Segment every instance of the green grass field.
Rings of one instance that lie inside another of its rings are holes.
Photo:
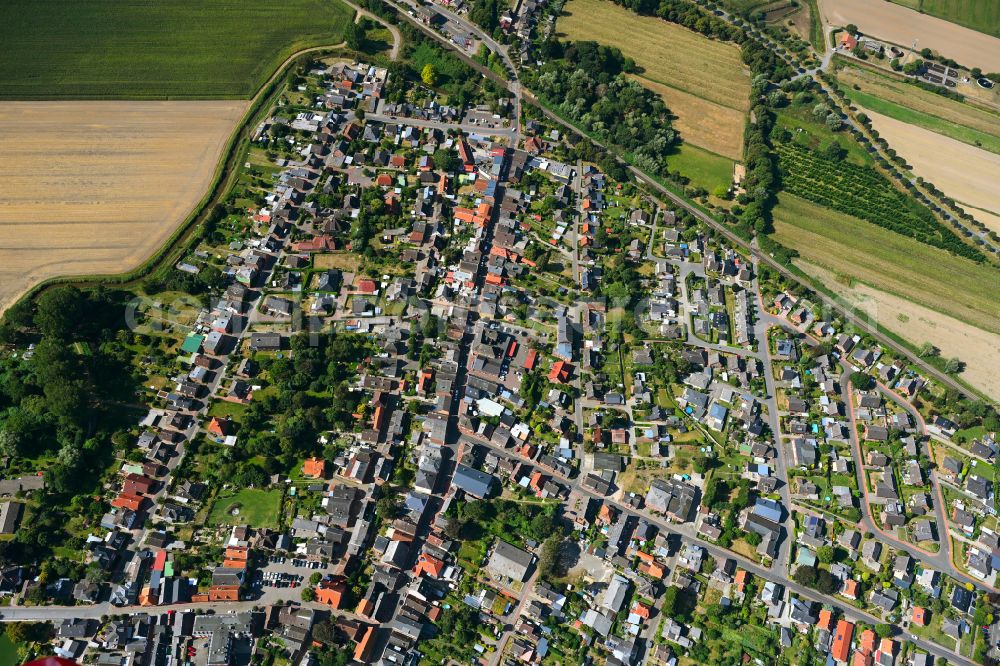
[[[1000,36],[1000,3],[995,0],[891,0],[897,4],[991,35]]]
[[[1000,136],[990,134],[943,119],[866,93],[851,89],[844,89],[847,95],[854,104],[863,108],[931,131],[992,152],[1000,154]]]
[[[281,492],[276,490],[244,489],[229,497],[218,497],[210,512],[207,523],[211,525],[248,525],[254,527],[277,527],[281,501]],[[236,505],[240,505],[238,514],[233,515],[232,510]]]
[[[679,171],[690,179],[692,184],[703,188],[710,192],[717,186],[727,187],[731,184],[733,176],[733,160],[720,156],[688,143],[682,143],[676,152],[667,158],[668,169]]]
[[[16,645],[11,640],[5,632],[0,635],[0,666],[15,666],[20,663],[20,659]]]
[[[140,0],[51,0],[43,4],[27,0],[5,0],[0,6],[0,99],[72,98],[250,98],[286,57],[303,48],[341,43],[344,26],[353,19],[353,10],[336,0],[286,0],[277,4],[260,0],[172,0],[163,3]]]
[[[989,331],[995,330],[1000,314],[1000,269],[974,262],[858,219],[812,203],[783,192],[774,211],[775,239],[787,247],[797,250],[803,259],[845,278],[858,281]]]

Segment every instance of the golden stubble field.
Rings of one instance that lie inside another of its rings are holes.
[[[1000,232],[995,215],[1000,215],[1000,155],[982,149],[904,122],[866,110],[875,129],[912,165],[914,173],[932,183],[948,195],[962,204],[987,211],[993,215],[980,215],[978,210],[969,210],[972,214],[994,231]]]
[[[908,46],[917,40],[917,49],[928,47],[968,67],[978,66],[984,71],[1000,71],[1000,39],[958,25],[884,0],[819,0],[821,15],[825,24],[839,27],[851,23],[856,24],[861,32],[899,45]]]
[[[570,0],[556,24],[556,32],[572,40],[590,40],[617,47],[642,68],[639,81],[663,97],[665,104],[677,117],[675,125],[684,140],[721,155],[735,159],[741,156],[745,112],[749,109],[749,72],[742,62],[739,49],[731,44],[715,41],[682,27],[654,17],[642,16],[618,6],[609,0]]]
[[[808,274],[816,277],[855,308],[875,318],[880,325],[919,346],[927,342],[938,348],[943,357],[958,357],[967,364],[961,376],[964,381],[993,399],[1000,399],[1000,358],[997,351],[1000,347],[1000,334],[980,329],[885,291],[879,290],[861,282],[846,284],[835,274],[807,261],[797,260],[796,264]]]
[[[248,105],[246,100],[157,102],[111,101],[0,102],[0,248],[0,312],[33,285],[54,276],[119,273],[135,268],[163,243],[205,194],[224,146]]]

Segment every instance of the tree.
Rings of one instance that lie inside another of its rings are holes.
[[[559,574],[560,555],[563,541],[560,534],[553,534],[543,542],[538,565],[539,573],[543,579],[550,579]]]
[[[874,387],[876,381],[869,375],[861,371],[853,371],[850,376],[850,382],[857,390],[868,390]]]
[[[890,624],[880,623],[875,626],[874,630],[877,635],[881,638],[888,638],[892,636],[894,632],[894,627]]]
[[[816,553],[817,559],[821,562],[827,564],[831,563],[834,558],[834,551],[833,546],[825,545],[817,548]]]
[[[963,362],[957,357],[953,357],[946,360],[944,368],[945,372],[949,374],[955,374],[960,372],[963,370],[964,366]]]
[[[301,598],[303,602],[310,602],[314,601],[316,597],[316,593],[314,588],[310,587],[305,587],[301,593]]]
[[[336,629],[335,618],[329,617],[315,624],[312,630],[314,639],[324,644],[328,645],[336,642],[337,636]]]
[[[314,572],[310,577],[309,581],[310,585],[314,586],[318,584],[322,579],[322,574],[319,572]]]
[[[63,340],[71,339],[74,333],[78,331],[82,321],[86,320],[84,307],[86,299],[80,290],[72,286],[60,286],[44,292],[37,300],[37,309],[34,319],[35,323],[44,337],[54,337]]]
[[[51,627],[48,623],[38,622],[14,622],[6,624],[5,631],[8,637],[12,642],[22,644],[47,640],[51,633]]]
[[[346,45],[353,50],[363,50],[366,40],[366,22],[364,19],[358,23],[350,22],[346,28],[345,37]]]
[[[918,353],[920,357],[928,358],[937,356],[941,351],[932,344],[926,341],[920,348]]]
[[[437,78],[437,73],[435,67],[430,63],[426,63],[421,72],[421,78],[424,84],[431,86],[435,85]]]

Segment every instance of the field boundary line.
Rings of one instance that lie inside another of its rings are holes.
[[[742,109],[712,100],[696,92],[690,91],[673,84],[667,83],[651,77],[647,76],[643,73],[634,73],[633,76],[640,79],[675,90],[682,93],[690,95],[711,104],[724,108],[736,111],[744,115],[748,114],[748,109]]]

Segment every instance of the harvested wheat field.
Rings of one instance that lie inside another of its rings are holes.
[[[914,173],[932,183],[958,202],[996,214],[1000,212],[1000,191],[996,188],[1000,180],[1000,155],[880,114],[866,111],[870,117],[874,128],[912,165]],[[980,220],[985,224],[993,224],[990,229],[1000,232],[995,225],[995,220],[983,215]]]
[[[795,249],[804,260],[856,281],[862,281],[881,291],[888,292],[949,317],[988,331],[996,331],[1000,315],[1000,270],[989,264],[979,264],[845,214],[825,208],[783,192],[774,211],[775,239],[787,247]]]
[[[557,22],[557,32],[571,40],[590,40],[616,47],[642,67],[644,78],[682,90],[720,105],[746,111],[749,107],[749,72],[742,62],[738,47],[708,38],[662,19],[640,15],[616,5],[610,0],[570,0]]]
[[[908,46],[918,39],[918,48],[929,48],[968,67],[979,67],[986,71],[1000,71],[1000,39],[958,25],[902,6],[881,0],[819,0],[821,15],[825,24],[840,27],[853,22],[861,32],[899,45]]]
[[[906,81],[880,74],[864,68],[848,66],[841,69],[836,73],[838,79],[849,95],[853,94],[855,85],[865,95],[954,124],[962,128],[968,128],[976,132],[1000,138],[1000,112],[966,102],[957,101],[918,87]]]
[[[865,312],[882,326],[917,346],[927,343],[934,345],[944,357],[957,357],[966,362],[966,368],[961,375],[962,379],[991,398],[1000,399],[1000,355],[996,354],[1000,346],[1000,335],[967,324],[887,292],[878,290],[859,282],[853,282],[848,286],[834,274],[808,262],[799,260],[795,263],[809,275],[816,277],[859,311]]]
[[[213,176],[220,154],[249,102],[237,101],[157,102],[105,101],[93,102],[0,102],[0,218],[0,310],[6,308],[23,292],[41,280],[60,275],[120,273],[138,267],[174,231],[204,195]]]
[[[677,89],[657,83],[640,76],[633,77],[647,88],[660,95],[666,105],[677,117],[673,125],[685,141],[722,156],[735,160],[742,160],[742,139],[744,124],[744,112],[719,105]]]

